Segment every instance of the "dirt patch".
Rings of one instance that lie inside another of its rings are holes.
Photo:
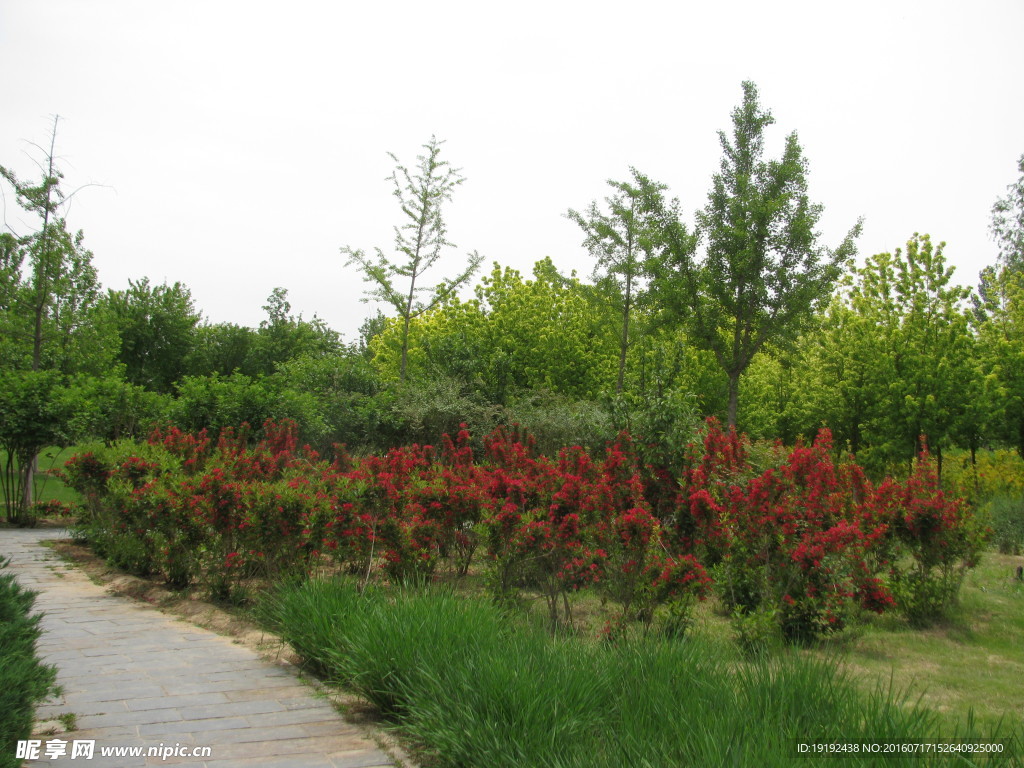
[[[250,649],[267,661],[297,668],[302,672],[302,679],[327,697],[344,715],[347,721],[364,728],[368,735],[401,766],[412,768],[415,764],[408,754],[390,733],[381,729],[385,724],[378,709],[366,700],[326,684],[303,670],[302,659],[281,639],[244,617],[238,615],[223,607],[204,601],[192,593],[171,590],[157,581],[126,574],[113,568],[84,545],[69,539],[49,541],[49,546],[66,561],[71,562],[95,583],[106,587],[108,592],[131,598],[195,625],[231,638],[235,643]]]

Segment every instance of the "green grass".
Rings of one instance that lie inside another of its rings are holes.
[[[46,501],[55,500],[64,504],[77,505],[81,499],[80,495],[55,477],[51,476],[50,471],[61,468],[65,462],[75,454],[77,447],[49,447],[40,452],[38,462],[38,471],[34,479],[34,500],[39,501]],[[0,451],[0,466],[6,466],[7,452]]]
[[[351,582],[315,581],[279,588],[265,598],[259,614],[326,677],[357,691],[379,707],[421,748],[424,763],[434,766],[585,766],[792,765],[797,740],[841,741],[886,740],[1011,739],[1010,727],[961,723],[950,729],[940,715],[919,705],[888,678],[872,686],[857,685],[831,657],[791,651],[754,662],[740,661],[732,646],[697,636],[681,643],[651,638],[611,645],[570,637],[552,639],[535,625],[508,617],[487,601],[436,589],[359,592]],[[879,761],[831,759],[829,765],[879,765]],[[947,763],[902,759],[899,765]]]
[[[853,675],[867,685],[890,676],[902,687],[910,686],[921,693],[923,703],[936,711],[947,731],[965,720],[971,710],[979,724],[991,726],[1001,721],[1024,724],[1024,700],[1021,682],[1024,678],[1024,583],[1014,578],[1015,567],[1024,563],[1024,558],[990,552],[985,552],[978,567],[969,573],[962,588],[959,603],[949,619],[926,629],[912,629],[896,617],[878,617],[863,627],[822,647],[836,646]]]
[[[49,470],[61,468],[65,462],[75,454],[77,448],[73,446],[68,448],[52,447],[44,449],[39,456],[38,467],[39,471],[35,479],[35,498],[40,501],[56,500],[66,504],[79,504],[81,496],[58,479],[49,475]]]

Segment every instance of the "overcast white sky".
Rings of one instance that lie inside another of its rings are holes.
[[[895,250],[917,230],[947,242],[946,256],[967,285],[997,254],[988,232],[991,205],[1016,178],[1016,160],[1024,151],[1024,3],[1019,0],[855,2],[534,2],[258,2],[98,0],[4,0],[0,5],[0,162],[28,179],[36,175],[28,142],[47,143],[53,114],[61,115],[57,141],[67,189],[91,182],[72,202],[68,224],[83,229],[104,286],[123,289],[130,278],[185,283],[207,319],[257,325],[272,288],[286,287],[295,313],[320,316],[352,340],[371,307],[358,301],[365,286],[354,268],[345,269],[340,246],[390,249],[400,214],[386,178],[392,170],[389,150],[409,165],[432,134],[446,141],[443,155],[467,177],[446,210],[449,238],[460,247],[441,272],[455,272],[467,250],[525,271],[548,254],[560,269],[591,272],[579,229],[562,215],[606,196],[606,179],[626,179],[631,165],[666,184],[688,212],[702,207],[721,156],[716,131],[730,128],[730,112],[741,100],[741,80],[752,79],[777,122],[768,133],[773,150],[795,129],[810,163],[809,196],[826,207],[820,226],[826,244],[836,245],[860,215],[866,217],[860,255]],[[25,220],[6,189],[6,221]]]

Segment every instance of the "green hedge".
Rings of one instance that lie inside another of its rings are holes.
[[[1,572],[10,564],[8,559],[0,557],[0,768],[15,768],[22,762],[15,758],[17,741],[29,738],[32,730],[36,704],[55,692],[56,669],[52,666],[41,663],[36,654],[36,642],[41,633],[39,625],[41,614],[31,615],[36,593],[24,589],[15,582],[13,574]]]

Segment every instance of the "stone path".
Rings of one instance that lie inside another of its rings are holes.
[[[39,759],[25,761],[25,766],[88,766],[96,768],[173,764],[219,768],[246,766],[313,768],[372,768],[395,765],[357,726],[346,723],[328,702],[299,680],[291,669],[265,661],[252,651],[218,635],[107,592],[38,543],[43,538],[67,537],[61,530],[0,530],[0,555],[11,558],[10,569],[22,585],[39,593],[34,608],[45,613],[39,651],[44,660],[57,666],[63,697],[39,709],[37,719],[48,720],[73,712],[78,729],[64,734],[36,737],[43,741]],[[93,759],[72,758],[73,741],[96,740]],[[143,747],[142,756],[100,756],[102,747]],[[52,738],[67,741],[67,755],[47,759],[45,749]],[[194,747],[210,747],[210,757],[191,757]],[[146,749],[163,748],[170,757],[145,756]]]

